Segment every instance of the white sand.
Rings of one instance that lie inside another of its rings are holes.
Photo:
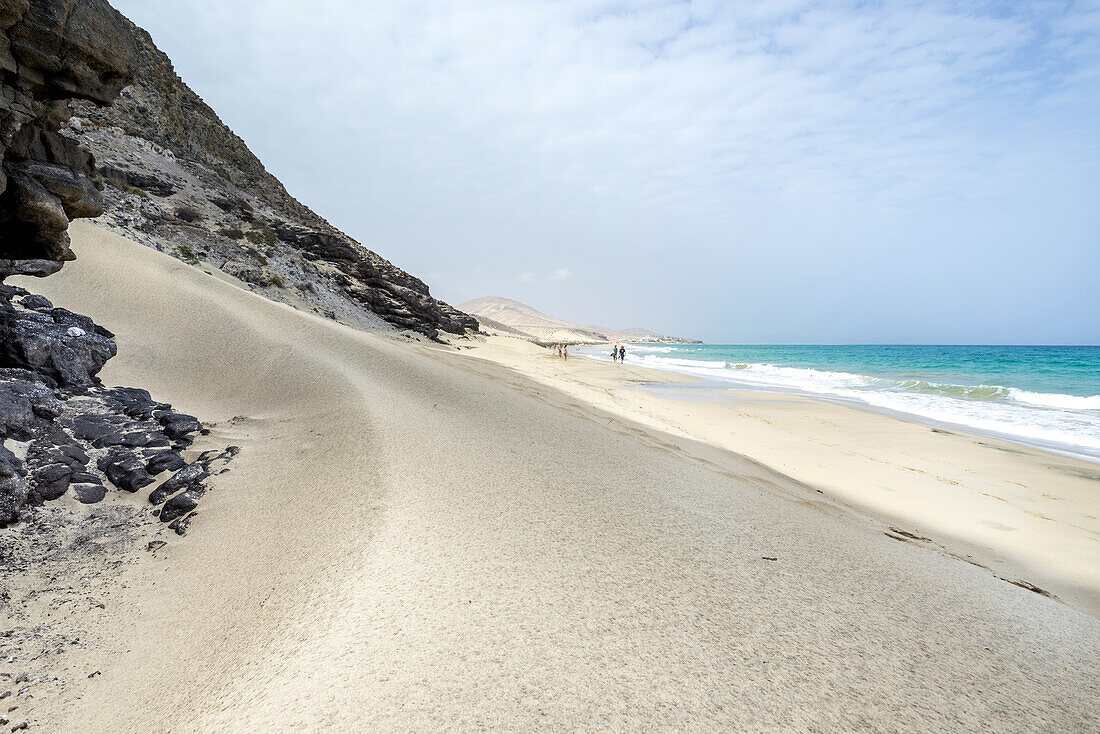
[[[90,315],[118,334],[120,354],[104,371],[105,382],[146,386],[158,397],[219,424],[211,438],[242,445],[242,453],[203,501],[189,536],[127,568],[91,632],[96,644],[70,663],[103,671],[62,706],[40,699],[38,713],[53,731],[217,731],[473,729],[718,729],[748,731],[1087,731],[1098,727],[1096,662],[1100,657],[1100,622],[1063,604],[997,580],[989,571],[883,535],[881,525],[844,511],[826,497],[725,450],[621,418],[502,366],[445,349],[394,343],[277,305],[85,223],[73,224],[77,261],[34,287],[65,307]]]

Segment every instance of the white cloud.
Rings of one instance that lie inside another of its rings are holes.
[[[784,0],[764,3],[657,3],[590,0],[548,4],[513,1],[370,3],[334,0],[313,4],[198,1],[195,9],[173,11],[216,21],[205,25],[235,35],[241,74],[281,81],[289,98],[312,98],[300,112],[329,120],[394,149],[413,171],[483,173],[500,180],[474,182],[475,186],[515,183],[519,173],[593,191],[631,191],[650,201],[726,199],[732,192],[808,189],[822,194],[879,192],[897,186],[909,192],[953,184],[991,151],[985,137],[1005,122],[995,106],[1031,101],[1036,82],[1054,83],[1072,71],[1046,55],[1049,49],[1065,58],[1083,53],[1095,39],[1086,13],[1059,12],[1044,4],[1003,5],[932,0],[870,7],[863,3]],[[221,66],[214,67],[227,96],[232,94]],[[362,99],[363,115],[348,114]]]
[[[572,276],[572,272],[567,268],[560,268],[553,271],[550,276],[550,279],[559,281],[568,279]]]
[[[525,284],[534,282],[537,278],[536,274],[529,271],[525,271],[519,275],[518,279],[517,279],[519,283]]]

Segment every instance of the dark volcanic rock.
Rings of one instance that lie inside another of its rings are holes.
[[[97,482],[93,483],[72,483],[71,488],[77,500],[83,504],[93,504],[102,501],[106,495],[106,488],[100,483]]]
[[[180,454],[175,451],[167,450],[153,454],[146,464],[146,470],[149,474],[154,476],[164,471],[176,471],[184,467],[186,463]]]
[[[115,348],[107,331],[85,317],[60,308],[21,289],[0,285],[0,330],[8,339],[0,348],[0,442],[10,439],[26,454],[23,460],[7,448],[0,449],[0,526],[17,521],[22,505],[41,505],[71,491],[77,500],[88,505],[101,501],[108,490],[103,481],[130,493],[154,483],[154,475],[170,470],[178,473],[167,482],[162,501],[171,495],[186,492],[167,513],[166,522],[191,511],[207,488],[203,481],[235,452],[207,452],[189,467],[179,452],[204,428],[195,417],[172,410],[169,404],[154,400],[145,389],[100,386],[94,374]],[[45,343],[52,346],[36,350],[26,345]],[[91,338],[93,347],[82,343]]]
[[[169,523],[168,528],[172,530],[179,536],[184,536],[188,530],[193,519],[198,514],[195,512],[192,512],[180,517]]]
[[[179,442],[184,442],[188,446],[192,441],[191,434],[198,433],[202,428],[201,423],[193,416],[172,411],[158,411],[153,415],[163,427],[164,433],[170,438]]]
[[[177,190],[176,186],[146,172],[136,171],[108,166],[104,166],[98,171],[104,178],[116,184],[120,182],[132,187],[163,197],[171,196]]]
[[[110,482],[121,489],[132,493],[155,482],[146,470],[145,464],[133,449],[115,447],[97,461],[97,468],[105,474]]]
[[[200,482],[177,494],[166,501],[160,512],[159,516],[162,522],[170,522],[196,508],[199,500],[206,491],[206,485]]]
[[[32,476],[32,487],[28,500],[32,504],[39,504],[44,501],[57,499],[68,490],[72,471],[71,467],[63,464],[51,464],[37,469]]]
[[[27,309],[42,311],[43,310],[47,311],[52,310],[53,306],[51,302],[43,296],[35,294],[30,294],[19,300],[20,305]]]
[[[34,380],[34,374],[24,370],[0,369],[0,379],[5,387],[0,392],[0,434],[26,440],[41,421],[57,417],[62,411],[62,404],[55,396],[53,391],[43,383]]]
[[[121,412],[130,417],[147,421],[153,421],[156,411],[163,411],[169,409],[171,405],[153,400],[148,391],[136,388],[115,387],[105,390],[104,398],[116,412]]]
[[[0,227],[0,278],[13,273],[44,276],[56,271],[62,262],[73,258],[66,229],[73,218],[97,216],[101,211],[93,157],[72,139],[59,134],[58,127],[71,115],[66,99],[84,99],[96,104],[109,104],[128,81],[136,45],[123,17],[104,0],[4,0],[0,5]]]
[[[181,469],[155,489],[149,496],[149,502],[155,505],[163,503],[170,497],[179,492],[196,486],[210,474],[207,467],[201,460],[188,465]]]
[[[231,446],[222,452],[206,451],[194,462],[179,471],[150,494],[150,502],[154,504],[164,503],[158,515],[163,522],[171,522],[193,510],[208,488],[206,480],[211,476],[225,470],[225,466],[239,451],[239,447]]]
[[[24,477],[26,472],[21,461],[9,450],[0,443],[0,527],[17,521],[19,510],[25,503],[28,495],[28,489]]]
[[[23,308],[29,296],[25,296],[17,307],[10,298],[0,298],[0,367],[25,369],[39,376],[47,378],[55,385],[66,387],[94,385],[96,375],[108,359],[115,355],[116,347],[111,338],[86,317],[80,316],[64,309],[34,310]]]
[[[122,439],[122,430],[121,425],[125,420],[120,416],[108,414],[93,413],[85,415],[77,415],[67,422],[72,431],[74,437],[87,442],[94,448],[103,448],[107,446],[116,446],[120,444]]]
[[[103,0],[0,0],[0,527],[18,521],[21,507],[57,499],[70,490],[82,504],[101,502],[107,490],[101,478],[130,493],[153,483],[152,474],[187,467],[177,450],[190,444],[202,427],[195,417],[177,413],[139,388],[103,388],[96,374],[117,351],[112,334],[85,316],[54,306],[47,298],[1,283],[10,274],[45,276],[55,272],[72,257],[67,230],[71,219],[101,215],[101,188],[93,155],[79,146],[80,121],[70,119],[71,102],[99,107],[110,103],[129,82],[136,58],[151,49],[151,41]],[[170,197],[178,188],[175,183],[122,166],[104,171],[117,184]],[[174,529],[182,533],[205,486],[199,481],[184,488],[194,499]],[[204,480],[222,454],[203,455],[197,465]],[[176,211],[189,222],[201,222],[201,215],[185,207]],[[244,201],[233,209],[242,214],[251,207]],[[192,111],[181,110],[184,122]]]

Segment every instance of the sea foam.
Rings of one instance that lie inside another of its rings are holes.
[[[907,416],[930,423],[947,425],[1061,451],[1100,462],[1100,395],[1079,396],[1067,394],[1038,392],[996,384],[956,384],[915,377],[874,375],[835,370],[788,366],[771,363],[708,359],[705,350],[697,348],[687,353],[674,347],[636,345],[628,350],[628,360],[644,366],[703,377],[745,389],[787,392],[844,402]],[[599,359],[608,359],[593,349],[584,355]]]

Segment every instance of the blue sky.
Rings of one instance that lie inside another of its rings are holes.
[[[115,0],[174,60],[177,70],[298,198],[371,248],[426,280],[435,294],[454,303],[485,294],[511,297],[563,318],[615,327],[638,326],[715,341],[801,343],[1100,343],[1100,2],[603,2],[389,2],[254,0]]]

